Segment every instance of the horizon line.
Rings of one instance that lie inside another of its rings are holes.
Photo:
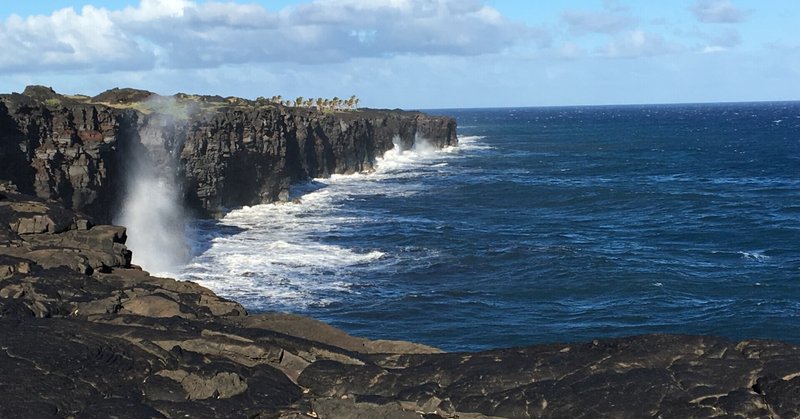
[[[755,100],[733,101],[683,102],[626,103],[606,104],[584,104],[562,105],[531,105],[509,106],[490,106],[482,107],[478,106],[458,107],[414,108],[399,108],[404,110],[415,111],[458,110],[466,110],[521,109],[546,108],[579,108],[602,107],[626,107],[649,106],[676,106],[699,105],[729,105],[779,103],[799,103],[800,99],[785,99],[781,100]],[[362,109],[368,109],[367,107]]]

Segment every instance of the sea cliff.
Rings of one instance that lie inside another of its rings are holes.
[[[146,154],[155,170],[169,171],[181,188],[179,200],[197,216],[220,216],[229,208],[288,199],[288,187],[294,182],[341,173],[353,173],[371,170],[376,158],[394,146],[410,148],[422,140],[439,147],[457,144],[455,121],[450,118],[429,116],[419,112],[372,110],[321,111],[241,98],[178,94],[167,97],[136,89],[112,89],[93,97],[61,95],[44,86],[29,86],[23,93],[0,95],[0,158],[5,163],[0,169],[0,178],[11,180],[21,192],[60,201],[68,208],[88,214],[98,222],[109,223],[121,204],[133,159]]]
[[[312,319],[281,313],[251,315],[238,303],[221,298],[197,284],[156,277],[132,265],[125,227],[104,225],[124,187],[131,153],[145,151],[157,170],[169,170],[187,184],[180,197],[199,214],[216,215],[229,206],[282,199],[290,182],[311,177],[369,169],[381,151],[391,146],[409,147],[424,138],[438,146],[455,144],[455,126],[453,120],[397,111],[321,113],[300,109],[235,103],[221,98],[189,97],[198,108],[188,110],[176,100],[152,104],[163,112],[139,106],[151,93],[119,89],[94,98],[67,98],[44,88],[31,88],[23,95],[5,95],[0,102],[0,290],[0,387],[4,395],[0,417],[159,417],[338,418],[635,417],[690,418],[721,417],[800,417],[800,347],[776,341],[733,341],[707,336],[650,335],[576,343],[561,343],[470,353],[445,353],[429,346],[397,341],[374,341],[352,336]],[[163,147],[168,153],[151,153],[153,146]]]

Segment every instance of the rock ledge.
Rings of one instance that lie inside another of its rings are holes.
[[[733,342],[715,337],[650,335],[575,344],[554,344],[471,353],[444,353],[436,349],[407,342],[375,341],[354,337],[315,320],[282,313],[248,315],[239,304],[220,298],[197,284],[155,277],[130,265],[123,227],[91,225],[86,218],[52,202],[7,191],[0,193],[0,388],[4,395],[0,417],[144,417],[355,418],[622,417],[703,418],[709,417],[772,418],[800,416],[800,347],[780,342],[758,341]]]

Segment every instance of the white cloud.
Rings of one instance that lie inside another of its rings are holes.
[[[712,46],[705,46],[701,51],[701,53],[707,54],[714,53],[724,52],[728,50],[728,48],[720,46],[714,45],[710,45]]]
[[[679,53],[682,49],[679,45],[671,43],[661,36],[657,34],[648,33],[641,30],[633,30],[616,37],[598,51],[601,55],[610,58],[631,58],[643,56],[652,56]]]
[[[697,0],[690,9],[699,21],[709,23],[734,23],[744,21],[749,13],[733,5],[730,0]]]
[[[184,15],[186,10],[195,7],[194,3],[188,0],[140,0],[139,7],[126,7],[121,14],[129,21],[147,21],[159,18],[170,17],[178,18]]]
[[[556,54],[559,58],[566,59],[575,59],[583,56],[584,52],[582,47],[572,42],[566,42],[561,45],[556,52]]]
[[[592,51],[591,55],[607,58],[631,58],[669,54],[683,50],[679,45],[668,41],[661,35],[643,30],[640,26],[640,19],[632,15],[629,8],[615,0],[603,0],[603,10],[567,10],[561,14],[561,21],[566,24],[567,29],[570,34],[589,39],[585,48]],[[580,41],[571,40],[562,44],[556,55],[561,58],[573,59],[583,55],[583,49]],[[598,46],[590,46],[599,36],[605,43]]]
[[[441,55],[468,56],[499,52],[520,41],[547,38],[545,33],[508,20],[496,10],[477,1],[460,0],[318,0],[277,11],[267,10],[259,5],[181,0],[141,0],[137,6],[115,11],[88,6],[77,12],[71,8],[59,10],[48,16],[12,17],[0,24],[0,42],[6,46],[0,54],[0,70],[33,72],[70,68],[100,70],[157,68],[215,68],[225,64],[289,62],[306,64],[341,62],[360,57],[382,57],[402,55]]]
[[[604,9],[599,11],[583,10],[568,10],[562,13],[561,20],[568,25],[570,31],[577,34],[593,33],[610,34],[618,33],[636,26],[638,20],[629,14],[627,8],[612,0],[606,0],[604,3]]]
[[[703,47],[702,52],[706,53],[713,52],[719,52],[726,51],[740,45],[742,41],[739,32],[733,29],[729,29],[721,32],[711,34],[703,33],[699,33],[698,36],[705,41],[705,45]]]
[[[71,8],[61,9],[48,16],[34,16],[23,18],[13,15],[0,25],[0,43],[3,47],[0,51],[0,68],[8,70],[19,70],[32,71],[52,69],[66,70],[85,67],[101,68],[110,67],[121,69],[148,68],[153,56],[142,48],[116,25],[107,10],[90,6],[84,6],[80,13]]]

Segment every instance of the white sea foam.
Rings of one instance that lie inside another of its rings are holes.
[[[479,137],[467,137],[461,146],[438,150],[422,138],[415,139],[415,147],[403,150],[398,137],[394,147],[377,160],[374,171],[349,175],[337,175],[294,186],[290,194],[297,202],[259,205],[231,211],[221,221],[222,226],[232,230],[227,234],[221,233],[225,228],[211,227],[211,231],[199,224],[193,229],[193,248],[198,250],[196,257],[176,276],[194,281],[253,307],[293,309],[311,306],[323,306],[340,302],[355,290],[357,278],[370,277],[362,273],[394,266],[402,258],[416,259],[426,252],[406,252],[402,249],[349,248],[324,238],[329,235],[345,234],[367,223],[375,223],[381,215],[359,209],[356,200],[364,196],[402,197],[424,192],[422,183],[403,180],[449,170],[447,160],[461,156],[465,150],[480,148]],[[407,222],[425,222],[410,217]]]
[[[484,136],[458,136],[459,144],[457,148],[463,151],[482,150],[489,150],[495,148],[480,141],[485,138]]]
[[[771,258],[760,251],[753,251],[749,252],[745,251],[736,252],[741,255],[743,259],[754,260],[754,261],[763,262]]]

